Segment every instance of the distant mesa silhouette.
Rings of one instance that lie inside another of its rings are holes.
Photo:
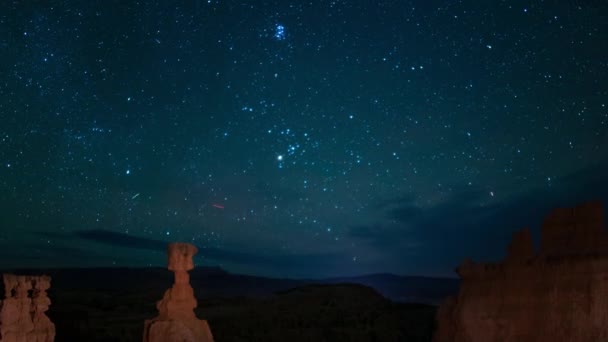
[[[608,241],[608,235],[605,229],[602,202],[590,202],[576,207],[555,209],[547,216],[542,225],[540,250],[538,254],[534,251],[530,230],[524,229],[515,233],[504,262],[493,264],[479,264],[466,259],[456,270],[462,279],[458,296],[449,298],[442,304],[437,313],[438,328],[434,336],[434,342],[553,341],[575,341],[579,342],[608,341]]]
[[[4,287],[5,291],[5,298],[0,304],[1,308],[0,313],[0,342],[53,342],[55,338],[55,326],[50,320],[45,313],[49,308],[51,302],[46,292],[50,287],[51,278],[47,276],[31,276],[7,274],[3,274]]]
[[[185,243],[170,243],[168,247],[168,269],[174,272],[175,281],[172,287],[165,291],[163,298],[155,304],[159,312],[159,316],[151,320],[146,320],[144,324],[143,342],[214,342],[207,320],[199,320],[195,315],[194,310],[197,306],[197,302],[190,284],[190,278],[188,272],[194,268],[192,257],[199,251],[194,245]]]

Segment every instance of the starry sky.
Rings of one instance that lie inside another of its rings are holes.
[[[165,243],[184,240],[200,247],[195,264],[222,267],[232,272],[279,277],[326,277],[383,272],[415,275],[454,276],[453,269],[466,257],[488,261],[501,259],[513,231],[530,225],[537,239],[540,222],[551,208],[595,199],[608,200],[608,3],[599,0],[491,1],[344,1],[235,1],[213,0],[171,1],[66,0],[62,1],[1,1],[0,17],[0,267],[30,267],[165,266]]]

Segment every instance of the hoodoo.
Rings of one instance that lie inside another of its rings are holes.
[[[47,276],[28,276],[22,275],[4,274],[3,277],[5,292],[5,299],[1,302],[0,321],[0,342],[53,342],[55,337],[55,327],[45,313],[48,309],[51,303],[46,291],[50,288],[50,284],[51,278]]]
[[[171,243],[168,247],[168,269],[174,272],[175,278],[173,286],[165,292],[163,298],[155,304],[160,314],[155,319],[145,321],[143,338],[143,342],[212,342],[213,338],[210,329],[206,320],[199,320],[195,315],[194,310],[197,304],[190,282],[188,271],[194,268],[192,257],[199,251],[194,245],[183,243]]]

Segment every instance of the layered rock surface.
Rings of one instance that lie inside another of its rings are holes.
[[[54,341],[55,335],[55,327],[46,314],[51,302],[46,292],[50,287],[50,277],[46,276],[28,276],[8,274],[3,275],[5,294],[5,298],[2,302],[0,313],[0,342],[50,342]]]
[[[172,287],[165,292],[162,300],[158,301],[156,306],[160,315],[153,320],[145,320],[143,342],[212,342],[213,338],[207,321],[197,319],[193,310],[198,306],[191,286],[188,271],[194,268],[192,257],[198,252],[197,248],[191,244],[181,243],[173,243],[168,245],[168,269],[175,273],[175,281]]]
[[[455,298],[448,298],[437,313],[438,328],[434,337],[435,342],[550,341],[608,341],[608,235],[605,230],[602,203],[592,202],[573,208],[562,208],[554,210],[543,222],[540,253],[534,253],[531,235],[528,228],[515,233],[504,262],[495,264],[478,264],[466,259],[456,271],[462,279],[459,295]]]

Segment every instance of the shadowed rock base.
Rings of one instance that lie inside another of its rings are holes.
[[[534,254],[530,232],[526,229],[515,233],[504,262],[496,264],[477,264],[467,260],[456,270],[462,279],[458,298],[448,298],[437,312],[438,328],[434,336],[434,342],[512,342],[568,341],[585,342],[608,341],[608,237],[604,228],[602,203],[593,202],[573,208],[556,209],[547,217],[542,226],[541,249],[539,254]]]
[[[205,320],[175,321],[156,321],[150,320],[145,323],[149,326],[148,339],[149,342],[160,342],[173,341],[188,342],[213,341],[209,326]]]
[[[158,301],[156,305],[160,315],[154,319],[145,321],[144,327],[143,342],[213,342],[211,331],[206,321],[197,319],[194,313],[197,303],[189,279],[188,271],[194,268],[192,258],[198,251],[196,247],[190,244],[180,243],[173,243],[168,245],[169,269],[175,273],[175,284],[165,292],[162,300]]]

